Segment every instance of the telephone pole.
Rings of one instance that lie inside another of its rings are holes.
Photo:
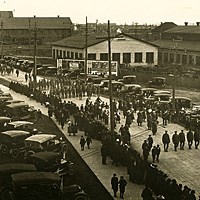
[[[3,59],[3,21],[1,21],[1,59]]]
[[[37,78],[37,32],[36,23],[35,21],[34,34],[34,68],[33,73],[34,85],[34,89],[36,89],[37,80],[36,76]]]
[[[85,81],[87,81],[87,63],[88,57],[87,59],[88,53],[87,49],[88,51],[87,47],[88,49],[88,28],[87,17],[86,15],[86,20],[85,35],[85,65],[84,66],[85,70],[84,68],[85,72]]]
[[[109,69],[109,91],[110,107],[110,124],[111,134],[114,134],[114,120],[113,105],[112,90],[112,78],[111,63],[111,44],[110,29],[110,22],[108,19],[108,53]]]

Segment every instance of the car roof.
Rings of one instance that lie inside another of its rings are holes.
[[[26,107],[30,106],[26,103],[20,102],[22,103],[16,103],[7,105],[7,107],[13,108],[18,107],[23,107],[28,106]]]
[[[142,88],[142,91],[156,91],[158,89],[154,88]]]
[[[163,80],[167,78],[161,77],[153,77],[153,79],[163,79]]]
[[[178,96],[180,97],[175,97],[175,99],[180,99],[185,100],[192,101],[190,98],[186,97],[182,97]]]
[[[8,103],[16,103],[25,102],[21,100],[16,100],[12,99],[12,100],[5,101]]]
[[[132,87],[141,88],[141,85],[137,84],[124,84],[125,87]]]
[[[29,156],[30,158],[34,158],[42,160],[46,162],[50,160],[54,159],[61,156],[61,154],[56,152],[44,151],[46,152],[38,152]]]
[[[122,77],[124,78],[136,78],[136,75],[126,75],[124,76]]]
[[[13,98],[9,96],[0,96],[0,101],[5,100],[6,101],[7,100],[11,100]]]
[[[4,122],[5,121],[6,122],[11,120],[11,118],[2,116],[0,116],[0,122],[3,121]]]
[[[35,134],[37,135],[33,135],[25,139],[25,141],[36,142],[42,143],[47,141],[51,139],[53,139],[57,136],[56,135],[50,134]]]
[[[47,184],[56,183],[60,183],[60,177],[56,173],[50,172],[22,172],[24,173],[19,173],[11,175],[13,181],[16,186],[25,186],[31,184],[29,185],[38,184]]]
[[[25,131],[21,130],[11,130],[2,132],[1,133],[0,135],[3,135],[1,134],[6,135],[12,137],[14,137],[22,135],[30,135],[30,132]]]
[[[36,167],[34,167],[36,166],[32,164],[20,163],[7,163],[5,164],[1,164],[0,167],[0,174],[9,174],[7,173],[11,174],[23,172],[30,172],[37,171]]]
[[[171,94],[171,92],[166,90],[158,90],[154,91],[154,94]]]
[[[25,121],[13,121],[7,124],[15,126],[26,125],[33,125],[33,122]]]
[[[167,96],[171,97],[171,94],[165,93],[157,93],[159,94],[154,94],[154,96]]]

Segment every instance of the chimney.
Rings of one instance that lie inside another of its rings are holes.
[[[200,24],[200,22],[196,22],[196,25],[199,26]]]
[[[34,18],[36,18],[36,15],[34,15]]]
[[[188,22],[184,22],[185,26],[188,26]]]
[[[59,18],[61,16],[58,15],[57,17]]]

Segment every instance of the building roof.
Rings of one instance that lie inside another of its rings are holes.
[[[193,26],[187,25],[189,26],[177,26],[171,29],[165,31],[164,33],[168,33],[179,34],[200,34],[200,26]]]
[[[151,43],[155,44],[161,48],[168,49],[174,49],[176,46],[176,49],[184,51],[192,51],[199,52],[200,50],[200,41],[183,41],[179,40],[181,41],[165,40],[158,40]]]
[[[13,17],[13,12],[11,11],[0,11],[0,18],[8,18]]]
[[[70,18],[68,17],[14,17],[10,18],[4,18],[2,19],[3,25],[3,29],[34,29],[36,23],[36,28],[41,29],[71,29],[71,27],[72,23]]]
[[[54,46],[68,47],[70,48],[83,49],[86,47],[85,36],[86,35],[76,35],[58,41],[51,44]],[[90,35],[88,35],[88,44],[87,46],[89,47],[107,40],[107,33],[100,33],[96,32],[98,33],[93,33]],[[120,35],[124,35],[125,36],[136,40],[142,42],[146,43],[150,45],[158,47],[156,46],[158,45],[150,43],[139,39],[132,36],[128,34],[122,33],[111,33],[111,38],[118,37],[120,37]]]
[[[160,23],[162,24],[158,26],[153,29],[152,32],[156,32],[160,33],[173,28],[177,26],[175,23],[171,22],[167,22],[163,23]]]

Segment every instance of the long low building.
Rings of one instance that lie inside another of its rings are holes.
[[[153,66],[157,65],[158,59],[158,46],[154,44],[135,38],[123,33],[116,34],[111,34],[111,60],[116,61],[120,64],[124,63],[132,66]],[[53,43],[52,46],[52,57],[55,59],[85,59],[86,39],[85,35],[76,35]],[[98,33],[94,33],[88,36],[87,51],[89,60],[93,60],[108,61],[108,43],[106,34]]]

